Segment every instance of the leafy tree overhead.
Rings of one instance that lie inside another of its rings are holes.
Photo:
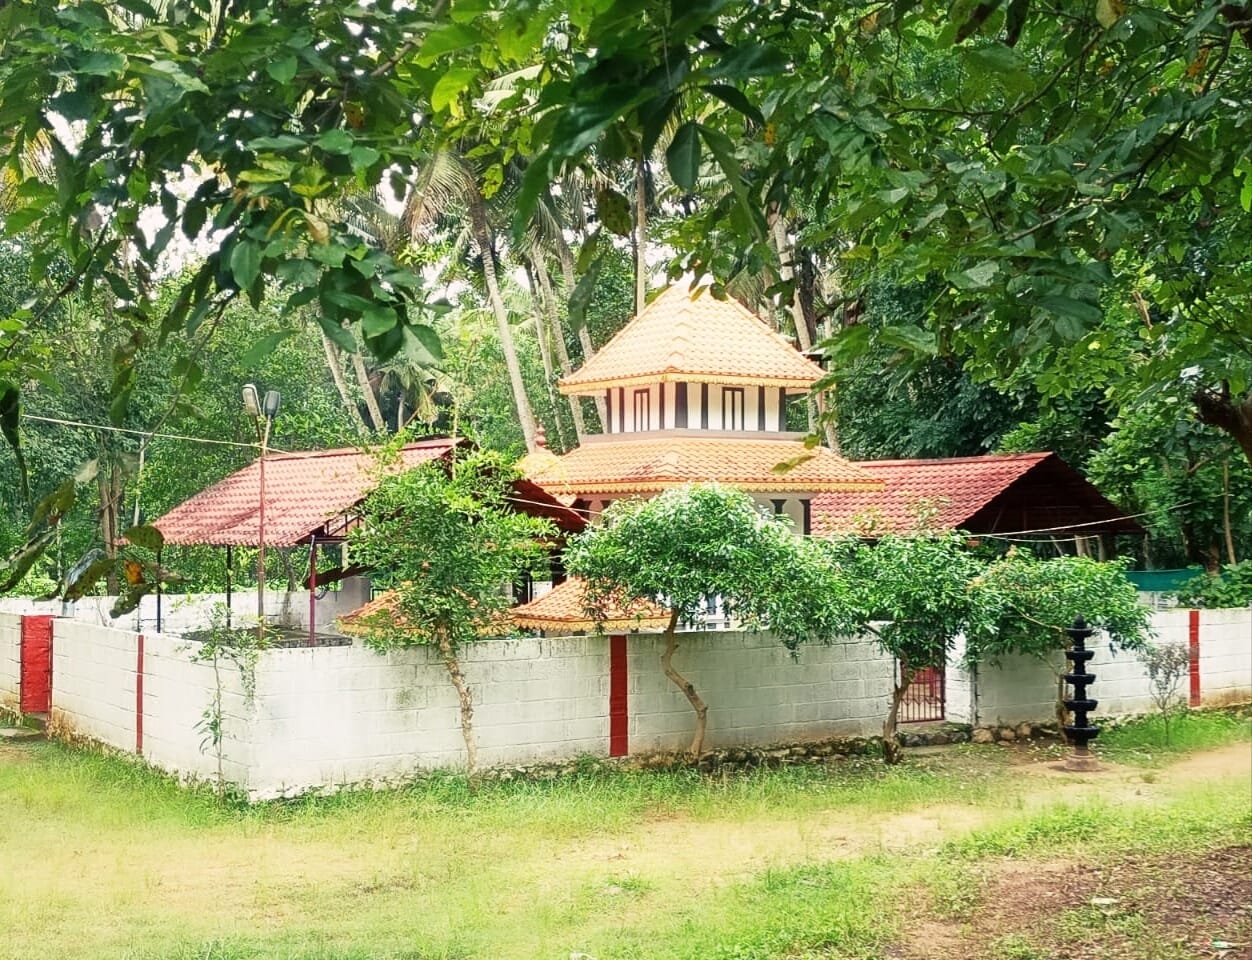
[[[786,524],[764,513],[749,495],[710,483],[669,490],[647,501],[617,501],[604,513],[602,525],[576,538],[564,557],[568,572],[587,580],[587,597],[593,613],[626,608],[630,601],[649,600],[671,609],[661,660],[663,672],[688,700],[697,718],[689,753],[695,758],[702,752],[709,709],[692,683],[673,666],[679,624],[699,622],[711,600],[716,599],[730,616],[746,624],[767,624],[788,646],[814,640],[827,642],[848,634],[853,622],[845,591],[839,588],[838,567],[797,537]]]
[[[472,725],[473,697],[457,657],[464,646],[510,629],[504,614],[512,602],[504,587],[547,559],[544,543],[557,535],[551,522],[517,512],[506,500],[514,474],[499,455],[473,454],[384,477],[366,501],[362,522],[350,539],[355,560],[376,570],[376,580],[391,589],[392,602],[358,624],[367,645],[379,651],[423,645],[435,648],[457,692],[469,771],[472,777],[478,764]]]
[[[642,20],[629,39],[609,37],[579,69],[581,84],[551,92],[548,145],[533,169],[576,153],[624,117],[645,132],[667,111],[651,109],[655,97],[718,97],[710,82],[730,79],[749,89],[748,109],[692,119],[691,154],[706,149],[733,184],[737,203],[704,205],[685,232],[687,261],[724,279],[773,258],[763,230],[765,211],[793,212],[803,246],[828,250],[838,262],[849,301],[885,272],[902,281],[941,281],[944,288],[921,315],[888,331],[922,358],[955,353],[980,377],[1003,380],[1025,363],[1046,397],[1092,382],[1132,397],[1146,386],[1177,390],[1193,402],[1200,418],[1232,435],[1252,460],[1252,354],[1247,323],[1252,160],[1247,149],[1252,97],[1247,5],[1220,2],[1093,3],[1059,10],[1040,0],[955,5],[922,0],[899,4],[708,4],[688,9],[677,32],[662,18]],[[837,351],[857,353],[870,339],[854,325],[835,338]]]

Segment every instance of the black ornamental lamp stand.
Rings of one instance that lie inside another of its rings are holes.
[[[1063,675],[1063,679],[1072,687],[1072,698],[1064,700],[1065,707],[1072,713],[1072,723],[1063,728],[1073,747],[1073,751],[1064,763],[1064,769],[1072,771],[1091,771],[1100,768],[1089,748],[1089,742],[1099,735],[1099,728],[1089,722],[1088,713],[1096,709],[1099,701],[1088,698],[1087,687],[1095,681],[1095,675],[1089,672],[1087,664],[1094,657],[1094,651],[1086,649],[1085,642],[1093,633],[1080,615],[1067,632],[1072,641],[1072,648],[1065,652],[1065,656],[1070,662],[1070,672]]]

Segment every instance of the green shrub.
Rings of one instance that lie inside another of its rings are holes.
[[[1180,585],[1177,596],[1180,605],[1198,608],[1224,608],[1248,606],[1252,603],[1252,559],[1225,565],[1217,576],[1203,574],[1188,580]]]

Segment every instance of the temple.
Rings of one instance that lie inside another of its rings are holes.
[[[541,447],[518,464],[527,477],[593,518],[610,502],[624,497],[647,496],[687,483],[717,481],[750,493],[773,513],[789,515],[798,534],[811,532],[813,499],[821,494],[843,492],[868,494],[883,489],[883,481],[824,447],[804,444],[805,431],[792,429],[792,400],[803,399],[824,372],[735,299],[717,300],[704,287],[692,292],[684,282],[666,289],[583,366],[559,382],[561,393],[600,398],[607,414],[604,434],[586,437],[580,446],[561,456]]]

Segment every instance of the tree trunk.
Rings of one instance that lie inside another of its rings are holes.
[[[646,253],[647,239],[647,179],[646,158],[641,154],[636,163],[635,178],[635,308],[636,316],[643,311],[646,303],[647,281]]]
[[[563,376],[568,376],[572,371],[572,365],[565,340],[565,333],[560,321],[555,295],[547,269],[540,256],[534,260],[534,270],[546,308],[557,360]],[[580,397],[573,395],[567,397],[578,442],[581,443],[586,432],[582,411]]]
[[[387,431],[386,424],[382,414],[365,366],[363,358],[360,352],[353,352],[352,357],[353,369],[364,398],[366,407],[373,425],[373,431],[384,435]]]
[[[467,754],[467,767],[468,775],[473,783],[477,770],[477,751],[473,733],[473,707],[471,693],[466,683],[454,651],[445,633],[439,633],[438,646],[440,654],[459,699],[461,728]]]
[[[771,234],[779,267],[779,279],[792,284],[792,300],[790,308],[793,324],[801,351],[807,353],[813,349],[814,345],[802,299],[798,278],[792,260],[796,254],[787,237],[786,223],[782,217],[775,215],[771,225]],[[811,408],[810,419],[820,426],[830,449],[836,453],[841,452],[837,428],[831,413],[827,409],[827,396],[825,391],[813,391],[812,402],[816,409]]]
[[[346,383],[340,363],[338,349],[323,330],[321,336],[328,368],[335,386],[345,409],[357,428],[358,432],[361,436],[367,435],[369,431],[356,402],[352,397]]]
[[[666,641],[666,648],[662,655],[661,661],[664,672],[671,682],[681,690],[688,700],[696,715],[696,727],[689,751],[692,759],[698,759],[702,752],[707,722],[707,706],[697,693],[693,685],[674,669],[671,661],[677,645],[676,634],[678,612],[671,612],[671,618],[665,633]]]
[[[1223,461],[1223,526],[1228,562],[1232,565],[1238,563],[1232,531],[1230,512],[1230,500],[1229,457]]]
[[[576,284],[575,264],[573,254],[563,237],[558,235],[556,239],[556,249],[567,297],[572,292]],[[584,364],[594,356],[595,352],[587,325],[585,323],[576,331],[582,351]],[[607,408],[604,396],[597,394],[594,398],[594,403],[598,416],[602,431],[607,431]],[[581,400],[575,396],[574,400],[581,404]]]
[[[539,288],[532,262],[527,265],[527,274],[534,314],[534,324],[544,375],[545,387],[553,413],[557,436],[562,448],[568,448],[561,425],[558,396],[555,387],[556,375],[548,326],[546,321],[547,313],[547,306],[543,295]]]
[[[1200,421],[1218,428],[1229,434],[1240,446],[1249,462],[1252,463],[1252,392],[1236,399],[1230,393],[1228,384],[1224,384],[1220,393],[1203,388],[1192,395]]]
[[[897,725],[899,708],[915,674],[915,670],[907,669],[901,662],[899,680],[893,690],[892,701],[883,728],[883,756],[885,764],[892,765],[899,763],[902,758],[902,749],[897,732]]]
[[[476,185],[472,185],[467,196],[473,237],[481,252],[485,284],[487,288],[489,301],[496,321],[512,390],[516,409],[528,452],[536,449],[536,422],[526,394],[519,360],[517,355],[507,314],[499,289],[490,232],[488,227],[484,203]]]

